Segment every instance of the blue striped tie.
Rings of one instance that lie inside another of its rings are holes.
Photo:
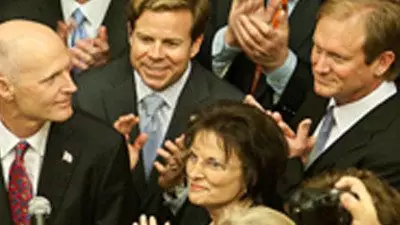
[[[76,23],[76,27],[72,34],[71,39],[71,47],[73,47],[75,46],[77,41],[81,39],[87,38],[88,36],[85,30],[84,25],[85,20],[86,22],[86,18],[85,16],[79,8],[78,8],[73,12],[72,16]]]
[[[161,145],[162,139],[162,128],[161,119],[158,113],[162,107],[165,103],[163,99],[159,96],[155,94],[150,95],[145,97],[142,101],[144,107],[145,113],[140,120],[141,131],[148,134],[148,139],[143,148],[143,157],[146,179],[149,179],[153,166],[153,162],[155,159],[157,154],[156,152],[157,148]]]

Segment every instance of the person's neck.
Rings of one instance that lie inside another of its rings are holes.
[[[45,121],[42,122],[29,120],[31,121],[23,120],[21,119],[16,116],[7,114],[8,113],[2,113],[0,110],[0,120],[6,128],[16,136],[19,138],[25,138],[29,137],[33,135],[40,130],[43,125],[44,125]]]
[[[380,80],[371,85],[369,89],[364,89],[361,91],[356,92],[354,93],[350,96],[334,96],[334,97],[336,104],[337,105],[339,106],[347,104],[358,101],[359,100],[370,94],[378,88],[383,82],[384,81]]]

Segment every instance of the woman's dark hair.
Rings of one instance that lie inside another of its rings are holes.
[[[202,109],[193,116],[188,129],[185,135],[185,146],[189,149],[198,133],[205,131],[209,131],[213,132],[221,139],[222,147],[226,154],[227,160],[234,152],[242,163],[243,175],[243,179],[246,183],[247,192],[243,198],[250,198],[257,204],[263,203],[272,207],[281,207],[276,205],[276,190],[277,182],[284,172],[288,156],[288,145],[284,136],[281,130],[273,119],[256,108],[239,102],[223,100]]]

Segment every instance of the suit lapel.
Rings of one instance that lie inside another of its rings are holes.
[[[62,201],[75,167],[78,162],[80,153],[79,143],[68,141],[69,138],[72,133],[72,130],[70,130],[62,124],[53,124],[50,131],[46,148],[46,151],[43,162],[40,175],[38,191],[38,196],[44,196],[51,202],[52,212],[50,220],[53,220],[57,215],[58,210],[61,206]]]
[[[167,131],[164,140],[173,140],[178,137],[185,131],[188,124],[190,116],[191,116],[195,109],[197,109],[199,105],[204,106],[201,102],[209,96],[209,87],[207,86],[207,82],[199,69],[199,66],[195,63],[193,63],[192,70],[187,82],[184,87],[181,93],[176,106]],[[149,189],[147,193],[149,197],[153,195],[159,190],[158,179],[159,173],[154,169],[151,174],[148,187]],[[156,161],[157,160],[162,161],[162,157],[157,157]],[[152,198],[146,198],[146,201],[150,200]]]
[[[385,132],[386,128],[400,113],[400,109],[397,105],[400,100],[398,96],[394,96],[370,112],[345,133],[336,141],[320,156],[313,162],[307,170],[307,174],[314,174],[330,168],[334,168],[336,163],[342,159],[346,162],[346,157],[350,154],[357,154],[357,151],[363,151],[365,145],[366,146],[375,135],[381,132]]]
[[[8,193],[7,188],[4,182],[3,172],[3,168],[0,164],[0,216],[1,224],[8,225],[13,225],[13,223],[11,219],[10,212],[8,197]]]
[[[103,93],[104,106],[106,114],[107,120],[112,125],[121,115],[125,115],[131,113],[138,115],[137,106],[136,102],[137,102],[135,83],[131,65],[130,65],[128,60],[125,60],[125,65],[120,65],[127,68],[122,70],[119,78],[109,81],[112,83],[113,87]],[[143,164],[141,158],[132,173],[133,182],[136,190],[139,196],[144,196],[146,191],[147,186],[145,181]],[[136,138],[139,133],[139,129],[137,125],[132,131],[130,135],[132,141]]]

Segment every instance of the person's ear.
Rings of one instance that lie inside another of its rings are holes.
[[[380,77],[380,78],[389,70],[391,66],[394,62],[396,58],[396,56],[394,52],[392,51],[385,51],[379,55],[373,62],[373,71],[376,77]]]
[[[200,50],[201,45],[204,39],[204,35],[203,34],[201,35],[194,40],[191,46],[190,53],[190,58],[191,58],[195,57]]]
[[[12,83],[10,81],[9,77],[6,76],[2,74],[0,74],[0,97],[5,100],[8,101],[9,101],[13,100],[14,96],[14,87]]]

